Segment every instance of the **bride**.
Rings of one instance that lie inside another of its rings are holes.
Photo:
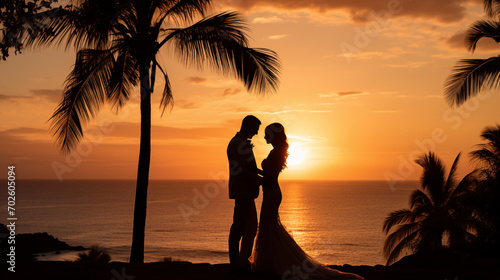
[[[331,269],[315,260],[301,249],[290,234],[286,230],[280,222],[278,210],[282,199],[282,195],[278,181],[278,177],[280,173],[286,166],[286,160],[288,156],[288,147],[287,138],[283,126],[278,123],[274,123],[266,127],[265,132],[265,139],[268,144],[272,144],[273,149],[262,163],[262,167],[264,174],[262,183],[263,191],[263,198],[260,215],[260,220],[256,242],[251,258],[252,271],[277,275],[281,275],[283,279],[364,279],[356,274],[346,273]]]

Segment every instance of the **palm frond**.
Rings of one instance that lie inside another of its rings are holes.
[[[416,241],[420,233],[420,223],[414,222],[415,223],[405,224],[400,226],[397,230],[392,233],[385,239],[383,249],[383,254],[387,259],[387,263],[390,264],[396,260],[403,249],[409,246],[412,242]]]
[[[472,25],[467,32],[465,40],[468,46],[468,50],[474,52],[477,46],[477,42],[482,38],[489,38],[494,39],[497,43],[500,42],[500,22],[483,20],[479,20]]]
[[[194,19],[197,15],[204,16],[206,12],[212,5],[211,0],[178,0],[174,1],[156,0],[152,5],[163,11],[163,17],[171,18],[177,23],[190,21]]]
[[[485,141],[487,141],[487,145],[491,151],[495,153],[499,158],[500,156],[500,125],[498,124],[495,126],[491,126],[487,127],[482,131],[481,138]]]
[[[160,109],[162,112],[162,117],[167,107],[168,108],[173,109],[174,102],[171,85],[170,82],[168,75],[163,69],[159,63],[155,60],[155,63],[164,75],[164,81],[165,83],[161,101],[160,104]]]
[[[166,40],[174,39],[176,50],[187,64],[197,66],[201,68],[207,64],[217,71],[227,75],[232,75],[242,80],[249,91],[260,93],[277,90],[279,79],[278,79],[280,64],[275,52],[267,49],[255,49],[249,48],[245,32],[246,28],[238,13],[222,13],[203,20],[191,26],[184,29],[177,29],[167,36]]]
[[[496,124],[496,126],[489,126],[483,129],[481,136],[482,139],[488,141],[495,143],[497,147],[500,147],[500,124]]]
[[[412,210],[414,210],[417,208],[424,209],[424,208],[428,209],[432,208],[433,204],[431,200],[428,196],[427,194],[420,190],[414,190],[410,196],[409,203]]]
[[[105,49],[115,31],[115,26],[127,11],[122,1],[104,0],[86,0],[70,9],[62,9],[48,17],[44,18],[43,27],[36,36],[30,36],[26,38],[26,42],[27,46],[43,46],[51,44],[54,42],[59,46],[64,44],[68,48],[73,45],[77,49],[84,48]]]
[[[261,48],[255,49],[237,46],[232,50],[234,53],[234,69],[237,73],[237,77],[243,81],[248,91],[260,93],[273,92],[278,91],[279,83],[280,63],[275,52],[268,49]]]
[[[484,175],[491,178],[500,177],[500,124],[495,126],[486,127],[482,132],[481,137],[486,143],[478,145],[479,149],[471,152],[470,154],[473,160],[477,165]]]
[[[500,80],[500,56],[484,59],[463,59],[458,62],[445,82],[445,96],[447,101],[452,105],[460,105],[466,101],[471,97],[476,96],[480,90],[487,89],[494,89],[498,88]]]
[[[423,190],[427,190],[434,205],[441,205],[443,198],[443,194],[445,182],[445,171],[444,166],[442,162],[432,151],[416,160],[416,163],[423,167],[423,172],[421,178],[421,183]]]
[[[468,191],[470,191],[472,186],[476,183],[478,172],[478,170],[474,170],[466,175],[458,184],[449,195],[449,199],[452,203],[454,199],[460,195],[465,193]]]
[[[482,145],[482,148],[478,150],[472,151],[470,154],[474,161],[481,163],[483,168],[493,166],[498,162],[498,156],[492,151],[487,148],[487,146]]]
[[[68,34],[75,35],[70,32],[75,23],[78,13],[73,9],[60,9],[58,8],[50,17],[45,15],[39,19],[41,29],[39,27],[37,34],[27,34],[30,36],[23,36],[23,42],[28,46],[37,47],[46,46],[50,44],[57,39],[61,42]]]
[[[201,55],[206,53],[200,47],[215,48],[215,46],[209,46],[213,43],[218,44],[223,46],[223,43],[217,41],[230,42],[236,42],[247,47],[248,43],[246,32],[248,28],[239,14],[234,12],[224,12],[203,19],[185,28],[168,29],[169,35],[159,44],[162,45],[171,39],[173,39],[178,42],[175,47],[180,48],[182,47],[187,48],[189,43],[197,43],[198,47],[191,47]],[[201,66],[204,62],[191,62]],[[221,34],[213,34],[217,32]]]
[[[444,190],[444,194],[447,200],[448,197],[449,199],[449,195],[453,192],[454,187],[456,187],[456,171],[458,167],[458,163],[461,153],[459,153],[456,157],[449,172],[446,182]]]
[[[483,0],[484,6],[485,11],[489,17],[494,17],[499,15],[500,13],[500,1],[498,0]]]
[[[386,265],[389,265],[395,262],[399,257],[403,250],[408,248],[413,244],[411,243],[415,242],[418,237],[420,233],[419,231],[416,231],[410,234],[402,240],[394,247],[392,249],[388,255],[386,255],[387,260]]]
[[[68,153],[77,145],[83,136],[82,124],[94,117],[99,110],[105,99],[108,82],[112,74],[112,70],[114,65],[114,58],[113,53],[108,50],[82,50],[78,52],[73,71],[68,76],[63,94],[64,98],[60,103],[51,118],[51,130],[56,137],[56,141],[63,152]]]
[[[118,54],[108,85],[107,96],[113,107],[118,110],[120,108],[128,101],[132,90],[138,83],[139,79],[136,59],[132,56],[127,48],[122,46],[117,48]]]
[[[404,209],[396,211],[395,211],[389,214],[389,215],[385,220],[383,224],[383,232],[387,234],[393,226],[410,222],[414,222],[415,218],[412,211],[408,209]]]
[[[449,240],[449,244],[450,248],[457,249],[461,249],[465,247],[469,243],[473,241],[476,237],[476,233],[481,229],[482,225],[478,220],[474,217],[473,212],[470,208],[466,207],[455,207],[455,208],[452,214],[453,218],[452,222],[448,223],[447,229]]]

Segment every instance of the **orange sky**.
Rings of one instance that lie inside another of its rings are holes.
[[[280,90],[272,95],[258,96],[247,93],[241,82],[212,72],[185,68],[166,50],[161,55],[160,62],[169,73],[174,92],[175,108],[161,117],[158,108],[163,85],[159,77],[153,99],[153,113],[151,179],[209,179],[213,176],[227,176],[226,145],[239,128],[241,120],[247,114],[257,115],[264,125],[280,121],[285,127],[291,144],[289,168],[285,170],[282,177],[288,179],[387,180],[391,186],[394,177],[401,180],[418,179],[421,169],[412,163],[415,156],[432,148],[449,166],[458,152],[463,153],[460,169],[462,175],[472,168],[467,154],[481,141],[479,137],[482,128],[497,123],[499,115],[500,93],[487,92],[458,109],[450,108],[443,98],[443,83],[456,61],[461,58],[498,56],[498,47],[483,41],[475,54],[468,53],[463,46],[463,33],[473,21],[484,17],[481,1],[442,0],[401,1],[393,0],[327,1],[221,0],[215,2],[214,11],[237,10],[243,13],[251,30],[252,46],[269,48],[277,52],[283,64]],[[12,56],[5,62],[0,62],[0,116],[1,166],[15,164],[19,178],[55,178],[70,179],[117,178],[132,179],[136,177],[139,131],[139,110],[137,101],[132,100],[117,115],[107,107],[86,127],[88,137],[69,159],[59,153],[48,130],[48,121],[60,98],[64,81],[74,61],[74,50],[50,49],[24,50],[22,55]],[[262,128],[254,140],[257,161],[264,159],[271,147],[265,144]]]

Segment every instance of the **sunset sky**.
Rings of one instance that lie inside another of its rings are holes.
[[[170,75],[175,101],[173,110],[162,115],[158,108],[163,84],[159,76],[153,98],[151,179],[208,179],[227,176],[228,170],[226,151],[228,141],[238,131],[242,118],[249,114],[257,116],[264,124],[253,141],[258,164],[272,148],[263,139],[265,125],[278,121],[284,125],[290,141],[289,168],[283,172],[282,179],[389,180],[413,180],[419,178],[422,169],[412,162],[415,157],[430,149],[438,154],[449,167],[457,154],[463,152],[460,167],[461,176],[472,169],[468,154],[481,142],[480,133],[484,127],[496,124],[500,116],[500,92],[486,92],[459,108],[451,108],[443,97],[443,83],[459,58],[483,58],[499,54],[499,48],[493,42],[481,42],[475,54],[468,53],[463,44],[464,32],[472,22],[485,17],[481,1],[449,0],[296,0],[220,0],[215,2],[213,12],[236,10],[243,13],[250,30],[251,46],[269,48],[277,52],[282,62],[281,84],[278,92],[260,96],[247,93],[241,82],[207,70],[201,71],[185,67],[167,49],[162,53],[159,61]],[[0,62],[0,133],[2,166],[15,164],[18,179],[102,179],[132,179],[136,178],[139,147],[139,106],[136,95],[117,115],[108,107],[103,108],[95,120],[86,126],[88,136],[70,158],[60,154],[48,130],[50,117],[60,99],[65,80],[76,58],[74,49],[42,49],[28,49],[16,56],[12,53],[6,62]]]

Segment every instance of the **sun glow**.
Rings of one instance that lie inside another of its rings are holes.
[[[303,147],[300,143],[291,143],[290,142],[288,151],[289,155],[287,159],[287,166],[289,167],[298,166],[302,164],[307,157],[308,154],[308,150]]]

